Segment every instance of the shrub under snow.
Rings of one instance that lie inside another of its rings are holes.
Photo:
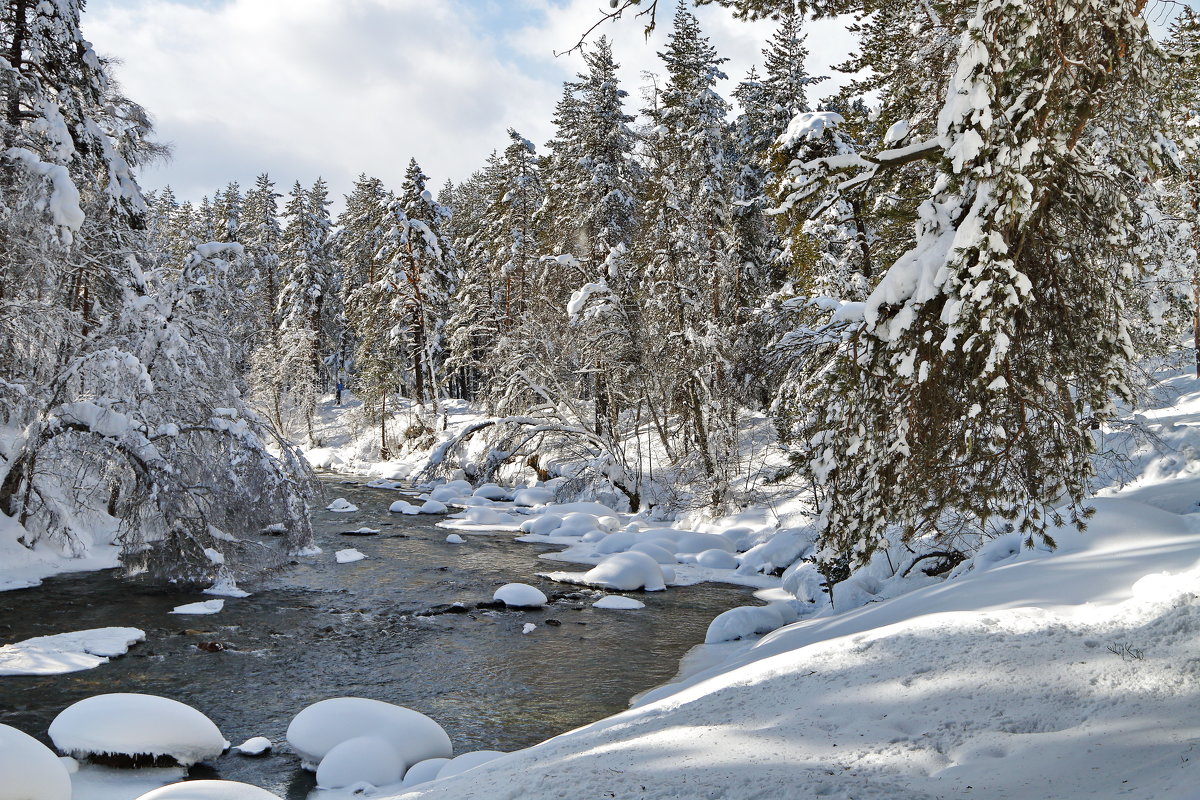
[[[134,693],[114,693],[93,696],[77,702],[62,711],[49,726],[49,736],[60,752],[78,758],[94,756],[169,757],[184,767],[219,756],[229,745],[213,722],[198,710],[170,698]]]

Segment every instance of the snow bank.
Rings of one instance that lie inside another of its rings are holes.
[[[332,747],[321,761],[316,772],[317,786],[326,789],[346,788],[361,783],[377,786],[400,782],[408,765],[402,761],[400,755],[389,741],[373,736],[362,736],[345,740]]]
[[[342,697],[324,700],[309,706],[294,717],[287,730],[287,740],[304,761],[306,768],[313,770],[334,747],[344,741],[364,736],[379,738],[389,743],[396,751],[402,764],[401,773],[410,766],[428,758],[451,757],[452,751],[450,739],[440,725],[425,715],[407,708],[367,698]]]
[[[8,725],[0,724],[0,800],[72,800],[72,782],[66,767],[54,753],[34,738]]]
[[[628,552],[612,555],[584,574],[583,579],[588,584],[621,591],[643,589],[647,591],[660,591],[666,588],[663,570],[655,560],[644,553]]]
[[[493,595],[493,599],[504,603],[510,607],[524,608],[541,607],[549,601],[546,595],[537,588],[527,584],[519,583],[508,583],[498,588]]]
[[[137,628],[108,627],[32,638],[16,643],[0,647],[0,676],[60,674],[90,669],[108,662],[110,658],[125,654],[130,646],[145,639],[145,633]]]
[[[175,607],[170,613],[180,615],[205,615],[218,613],[223,610],[224,603],[224,599],[215,599],[187,604]]]
[[[442,765],[436,778],[441,779],[455,776],[508,754],[503,752],[490,750],[480,750],[462,754]]]
[[[277,795],[253,785],[234,781],[216,780],[198,780],[171,784],[142,795],[135,800],[282,800]]]
[[[58,750],[75,758],[109,755],[171,757],[184,767],[219,756],[229,745],[216,726],[202,713],[182,703],[163,697],[130,693],[114,693],[94,696],[77,702],[62,711],[50,725],[48,734]]]

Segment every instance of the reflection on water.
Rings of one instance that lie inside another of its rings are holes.
[[[548,593],[571,589],[533,577],[548,566],[536,556],[550,548],[511,542],[512,533],[467,537],[466,544],[449,544],[432,518],[388,514],[394,493],[328,480],[327,495],[346,497],[362,510],[354,514],[314,511],[314,527],[323,552],[256,585],[250,598],[227,600],[223,612],[209,616],[170,616],[171,608],[202,596],[116,582],[108,572],[50,578],[39,588],[0,593],[0,644],[36,636],[95,627],[126,626],[144,629],[148,638],[125,656],[93,670],[60,676],[0,678],[0,721],[43,739],[51,719],[68,704],[99,692],[136,691],[174,698],[205,712],[235,745],[252,736],[265,735],[279,745],[277,752],[256,759],[230,754],[192,772],[193,777],[221,777],[255,783],[290,799],[305,797],[314,783],[284,742],[287,723],[305,705],[333,696],[363,696],[408,706],[431,716],[448,731],[457,752],[479,749],[511,750],[527,746],[625,708],[630,696],[672,678],[682,653],[702,640],[709,620],[725,609],[746,602],[746,589],[722,585],[703,585],[638,596],[648,608],[633,612],[592,610],[589,599],[561,600],[535,611],[489,611],[421,617],[411,615],[439,604],[488,600],[496,587],[511,580],[532,583]],[[362,551],[368,559],[344,565],[334,564],[333,551],[349,547]],[[345,537],[337,533],[365,525],[383,531],[376,537]],[[209,653],[197,646],[215,642],[227,649]],[[530,635],[520,634],[526,621],[539,626]]]

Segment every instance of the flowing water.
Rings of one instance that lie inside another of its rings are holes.
[[[210,597],[116,580],[111,572],[52,577],[36,588],[0,593],[0,645],[41,635],[106,626],[137,627],[148,635],[126,655],[90,671],[46,677],[0,677],[0,720],[49,743],[45,730],[59,710],[84,697],[107,692],[139,692],[171,697],[205,712],[233,744],[261,734],[277,744],[273,754],[255,759],[230,753],[192,770],[191,777],[220,777],[254,783],[292,800],[305,797],[315,783],[286,745],[285,731],[292,716],[310,703],[334,696],[362,696],[404,705],[431,716],[448,731],[457,753],[478,749],[513,751],[624,709],[630,696],[671,679],[685,650],[702,641],[709,621],[719,612],[750,600],[745,588],[707,584],[636,596],[648,606],[635,612],[591,609],[592,595],[560,598],[539,611],[473,610],[467,614],[415,615],[443,604],[487,602],[498,585],[517,580],[560,595],[574,590],[536,577],[535,572],[561,568],[536,557],[555,548],[512,542],[513,534],[464,535],[466,544],[449,544],[436,518],[390,515],[386,509],[397,493],[326,479],[326,496],[347,498],[361,509],[355,513],[314,512],[313,524],[323,555],[305,558],[251,587],[252,597],[227,600],[223,612],[206,616],[170,615],[173,607]],[[369,558],[336,565],[333,552],[353,546]],[[377,537],[351,537],[340,533],[365,526],[381,530]],[[521,628],[530,621],[539,627],[526,636]]]

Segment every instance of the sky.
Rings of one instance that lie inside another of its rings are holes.
[[[280,191],[324,177],[337,197],[349,191],[356,176],[365,172],[398,189],[409,159],[415,157],[436,188],[446,180],[461,181],[483,165],[491,151],[505,147],[510,126],[541,147],[553,134],[551,118],[563,84],[583,68],[579,54],[555,56],[571,47],[599,17],[606,0],[89,0],[82,30],[100,55],[118,60],[115,75],[127,95],[147,108],[155,119],[158,139],[174,146],[170,162],[142,168],[140,178],[146,190],[171,185],[179,199],[197,200],[235,179],[245,188],[262,172],[270,173]],[[660,0],[658,29],[648,42],[641,33],[645,22],[631,17],[598,30],[612,39],[632,111],[640,107],[645,71],[661,71],[656,53],[664,48],[675,1]],[[761,50],[775,23],[737,21],[725,8],[706,6],[693,9],[733,78],[718,89],[727,97],[752,64],[761,63]],[[843,22],[809,23],[810,74],[829,75],[831,65],[843,61],[853,44]],[[828,94],[836,81],[829,81],[818,94]]]

